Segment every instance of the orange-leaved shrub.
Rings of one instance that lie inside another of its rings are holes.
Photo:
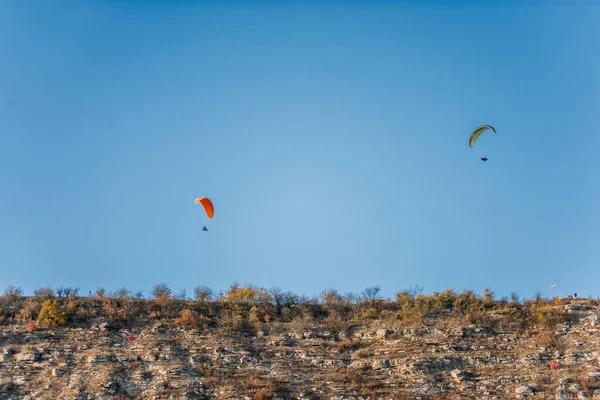
[[[37,326],[34,321],[30,321],[26,324],[26,328],[28,332],[33,332],[37,330]]]
[[[208,319],[201,314],[195,311],[188,309],[186,309],[181,312],[181,315],[174,321],[174,325],[188,328],[201,329],[205,327],[207,323]]]
[[[262,389],[255,393],[254,397],[253,395],[253,400],[270,400],[272,397],[272,393],[269,391],[265,389]]]

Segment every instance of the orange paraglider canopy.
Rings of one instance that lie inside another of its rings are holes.
[[[199,197],[195,199],[195,203],[201,203],[204,208],[209,219],[212,219],[214,215],[214,207],[210,199],[205,197]]]

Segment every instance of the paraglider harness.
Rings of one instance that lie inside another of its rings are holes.
[[[204,231],[208,231],[209,230],[205,227],[207,226],[203,226],[202,230]]]

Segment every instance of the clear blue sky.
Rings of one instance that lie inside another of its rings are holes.
[[[165,281],[175,291],[205,284],[218,291],[235,282],[280,288],[311,296],[329,287],[344,293],[379,285],[387,298],[412,285],[422,285],[427,293],[448,288],[482,290],[489,286],[500,296],[516,292],[529,297],[539,290],[546,295],[600,295],[600,184],[598,111],[600,107],[600,4],[593,1],[392,1],[370,2],[293,1],[219,2],[169,1],[0,1],[0,291],[12,283],[29,293],[41,286],[79,286],[84,294],[96,288],[142,290],[147,294],[153,285]],[[217,210],[207,232],[202,232],[202,213],[193,198],[211,196]],[[466,144],[473,127],[490,123],[499,134],[484,133],[473,149]]]

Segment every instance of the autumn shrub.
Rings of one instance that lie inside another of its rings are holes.
[[[464,290],[463,292],[456,295],[453,306],[453,310],[458,313],[464,314],[475,308],[479,307],[480,302],[476,295],[473,291],[469,290]]]
[[[248,313],[248,318],[251,323],[255,324],[259,324],[262,322],[264,322],[264,318],[265,314],[259,310],[256,306],[252,306]]]
[[[303,303],[302,298],[290,291],[283,291],[279,288],[275,287],[268,290],[271,297],[271,301],[274,306],[274,315],[272,315],[273,319],[283,322],[288,322],[293,319],[297,310],[302,307]]]
[[[523,332],[526,328],[527,324],[526,316],[524,312],[517,306],[513,303],[511,303],[499,311],[500,318],[498,322],[499,329],[519,332]]]
[[[397,320],[403,324],[408,324],[406,325],[415,324],[419,324],[423,322],[423,314],[419,310],[412,306],[407,305],[402,307],[397,311],[396,316]]]
[[[33,321],[29,321],[26,325],[26,327],[27,331],[31,333],[37,330],[37,326]]]
[[[578,314],[564,310],[563,308],[539,301],[533,303],[526,309],[528,314],[528,322],[532,325],[537,325],[548,330],[554,329],[558,324],[563,323],[573,324],[577,322],[579,318]]]
[[[0,315],[0,326],[5,324],[7,320],[7,317],[3,315]]]
[[[493,307],[495,303],[495,294],[490,288],[486,288],[483,293],[482,296],[481,300],[483,305],[487,308]]]
[[[130,326],[133,321],[133,319],[126,308],[119,308],[116,315],[111,321],[110,323],[112,327],[117,328],[121,328]]]
[[[322,321],[326,328],[327,328],[334,333],[340,333],[348,329],[351,324],[340,312],[334,310],[329,313]]]
[[[408,291],[404,290],[395,294],[396,302],[397,307],[400,309],[405,308],[410,308],[413,306],[414,302],[414,298]]]
[[[497,329],[499,324],[499,320],[488,312],[479,310],[475,310],[468,313],[465,317],[466,321],[475,325],[479,327],[495,330]]]
[[[327,306],[332,306],[339,305],[343,304],[343,300],[342,296],[338,293],[336,289],[334,289],[330,288],[322,291],[319,296],[323,304]]]
[[[562,315],[562,322],[568,324],[573,325],[579,322],[580,318],[580,314],[575,312],[564,312]]]
[[[23,291],[20,287],[16,287],[11,285],[6,288],[3,295],[0,298],[1,304],[5,309],[4,315],[13,319],[14,319],[18,310],[20,310],[25,299],[23,296]]]
[[[550,369],[555,370],[556,370],[560,369],[560,365],[558,361],[554,360],[551,360],[549,364]]]
[[[57,300],[46,300],[42,305],[41,309],[38,315],[37,322],[43,327],[57,327],[66,325],[67,319],[64,311],[60,305]]]
[[[551,329],[561,322],[562,318],[562,310],[554,307],[550,305],[541,303],[533,303],[529,310],[530,316],[531,321],[533,325],[539,325],[545,328]]]
[[[259,325],[264,324],[268,324],[276,318],[276,305],[269,303],[260,303],[254,305],[249,309],[247,314],[250,321],[254,324]]]
[[[553,344],[555,350],[558,350],[561,354],[565,354],[568,348],[568,342],[564,338],[560,336],[556,336],[556,338]]]
[[[75,315],[80,304],[76,299],[76,298],[72,296],[70,297],[69,297],[67,302],[65,306],[65,310],[67,317],[69,317]]]
[[[34,292],[34,296],[35,296],[41,300],[46,300],[55,298],[54,297],[54,290],[50,287],[42,287],[40,288],[35,290]]]
[[[18,314],[18,318],[24,321],[32,320],[36,319],[41,309],[41,304],[35,299],[30,298],[26,300]]]
[[[173,322],[177,326],[184,327],[188,328],[201,329],[205,328],[207,323],[207,318],[200,314],[195,311],[188,309],[186,309],[181,312],[181,315]]]
[[[242,286],[237,283],[233,283],[224,295],[224,302],[231,304],[237,304],[244,303],[249,304],[266,303],[271,301],[272,297],[265,288],[252,286],[253,285]]]
[[[72,302],[71,308],[67,304],[67,312],[69,316],[70,320],[77,322],[82,322],[84,323],[97,316],[102,313],[102,307],[98,306],[93,299],[84,299],[79,298],[76,302]]]
[[[111,299],[107,298],[106,298],[102,305],[103,316],[104,315],[108,320],[113,319],[117,317],[118,309],[119,309],[118,304],[117,302]]]
[[[413,306],[413,307],[417,312],[423,316],[425,316],[431,312],[431,306],[432,306],[430,297],[420,294],[414,299]]]
[[[172,300],[173,299],[169,296],[164,294],[159,296],[154,299],[155,303],[164,310],[171,304]]]
[[[366,320],[373,320],[378,318],[379,316],[380,311],[376,307],[372,306],[369,306],[365,307],[359,307],[356,313],[355,320],[359,321]]]
[[[440,315],[452,311],[456,299],[456,295],[452,289],[447,289],[440,293],[437,292],[430,296],[419,295],[416,299],[416,307],[424,314]]]
[[[221,314],[219,318],[218,323],[219,327],[225,331],[231,333],[239,333],[247,335],[256,335],[258,330],[256,325],[251,322],[248,318],[236,312],[229,310],[224,310]]]
[[[550,350],[557,350],[563,354],[567,351],[567,343],[564,338],[558,335],[551,331],[543,331],[538,334],[537,339],[537,343],[542,346]]]
[[[157,311],[151,311],[148,316],[149,316],[150,319],[155,320],[159,320],[161,317],[160,313]]]
[[[262,389],[255,393],[254,397],[253,395],[253,400],[270,400],[273,396],[271,392],[269,390],[265,389]]]
[[[288,323],[288,327],[293,331],[299,332],[310,329],[313,323],[312,313],[306,311],[297,315]]]
[[[555,306],[561,306],[565,304],[564,299],[557,296],[555,296],[553,300],[554,307]]]

